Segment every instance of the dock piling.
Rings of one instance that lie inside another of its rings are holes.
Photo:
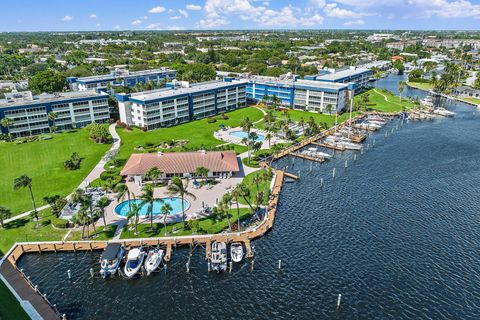
[[[231,260],[229,263],[229,273],[233,272],[232,271],[233,264]]]
[[[335,178],[336,169],[334,168],[333,167],[332,173],[332,177]]]
[[[67,275],[70,280],[71,278],[71,271],[69,268],[67,271]]]
[[[280,258],[278,261],[278,270],[282,270],[282,261]]]
[[[357,158],[355,153],[354,156],[353,160],[356,161]]]
[[[94,276],[94,272],[93,268],[90,268],[90,274],[93,279]]]
[[[207,262],[208,272],[212,271],[211,270],[211,265],[210,261]]]
[[[340,308],[341,304],[341,299],[342,295],[340,294],[338,294],[337,302],[336,307],[338,309]]]
[[[348,166],[348,162],[346,159],[345,162],[344,167],[347,168]]]
[[[251,272],[253,272],[254,268],[254,264],[255,260],[253,259],[252,258],[251,265]]]
[[[320,180],[320,187],[323,188],[324,184],[324,180],[322,177]]]

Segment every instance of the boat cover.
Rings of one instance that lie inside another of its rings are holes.
[[[117,255],[121,248],[121,244],[119,243],[110,243],[112,244],[108,244],[103,253],[101,257],[102,260],[112,260],[116,259]]]

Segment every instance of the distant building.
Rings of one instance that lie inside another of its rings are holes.
[[[455,88],[453,91],[454,95],[460,96],[461,97],[480,98],[480,90],[478,89],[474,89],[473,87],[469,86],[462,86]]]
[[[64,130],[78,127],[82,127],[93,122],[102,123],[108,122],[110,117],[107,93],[100,93],[90,90],[91,91],[73,92],[65,92],[53,94],[44,94],[34,97],[30,91],[7,93],[5,100],[0,100],[0,120],[4,118],[8,118],[12,119],[14,124],[10,129],[10,133],[15,137],[40,134],[50,132],[50,128],[54,123],[48,119],[49,112],[54,112],[58,115],[55,124],[58,130]],[[1,129],[3,133],[8,133],[7,129],[2,127]]]
[[[393,34],[387,33],[374,33],[366,38],[366,40],[372,42],[377,42],[392,39],[399,39],[399,37]]]
[[[246,81],[232,82],[213,81],[194,84],[190,84],[186,82],[173,81],[171,84],[167,84],[167,88],[162,89],[129,94],[121,94],[115,95],[119,103],[120,120],[129,125],[135,125],[150,130],[186,122],[196,119],[207,117],[246,106]]]
[[[132,154],[122,170],[121,175],[127,177],[127,181],[134,181],[138,185],[142,185],[144,177],[148,170],[154,167],[159,168],[162,174],[159,179],[169,179],[175,176],[182,177],[196,177],[196,168],[203,167],[208,169],[208,177],[230,177],[240,173],[240,168],[235,151],[222,151],[216,152],[200,151],[198,152],[182,152],[160,153],[148,153]]]
[[[369,69],[352,67],[342,68],[344,69],[332,70],[328,70],[328,73],[323,73],[316,75],[305,76],[304,79],[308,80],[312,80],[325,82],[344,83],[352,83],[350,89],[357,91],[361,91],[367,88],[370,77],[373,75],[373,71]]]
[[[127,70],[117,69],[108,75],[104,75],[76,78],[78,77],[68,77],[67,80],[72,91],[81,91],[95,89],[99,91],[106,91],[108,84],[112,87],[119,86],[133,87],[139,83],[146,83],[151,81],[157,84],[163,81],[170,81],[176,78],[176,71],[168,68],[162,68],[158,69],[146,70],[132,72]]]

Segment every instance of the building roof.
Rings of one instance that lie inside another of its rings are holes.
[[[110,74],[102,75],[89,76],[85,77],[80,77],[75,80],[78,82],[87,83],[89,82],[113,80],[117,78],[139,77],[154,74],[167,73],[172,72],[176,72],[175,70],[163,67],[159,69],[142,70],[138,71],[119,70],[115,71]]]
[[[240,171],[235,151],[207,152],[201,152],[183,152],[161,153],[152,153],[132,154],[121,172],[121,175],[144,175],[147,171],[153,167],[159,168],[161,172],[168,174],[172,174],[193,173],[199,167],[205,167],[211,172],[238,172]]]
[[[317,76],[317,80],[324,81],[337,81],[341,79],[348,78],[353,76],[360,75],[364,73],[371,72],[369,69],[360,68],[356,68],[352,69],[348,69],[340,70],[338,71],[323,75],[321,75]]]
[[[25,95],[25,92],[18,92],[18,99],[14,94],[11,99],[0,99],[0,108],[7,107],[29,105],[41,104],[53,102],[57,102],[74,100],[88,98],[107,98],[108,94],[101,92],[97,92],[94,90],[85,90],[87,91],[64,92],[60,92],[52,94],[42,94],[37,96],[29,95]]]

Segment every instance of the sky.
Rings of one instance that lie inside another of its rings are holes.
[[[162,0],[16,0],[2,2],[2,17],[0,21],[0,31],[85,31],[108,30],[167,30],[282,29],[390,29],[480,30],[480,0]]]

